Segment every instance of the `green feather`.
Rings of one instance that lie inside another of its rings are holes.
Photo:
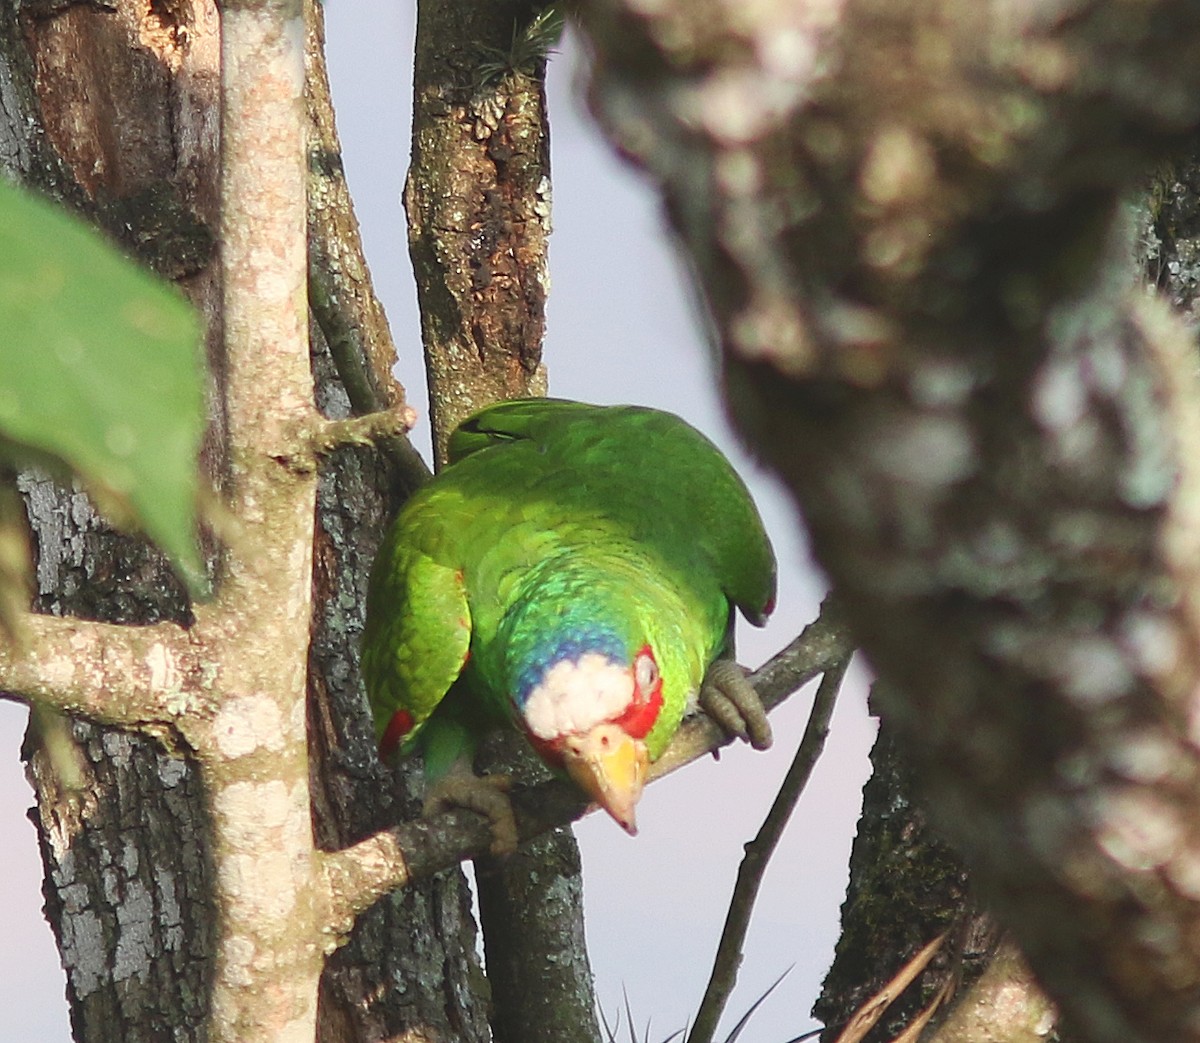
[[[622,641],[651,643],[663,678],[663,711],[646,741],[653,759],[669,741],[712,660],[724,651],[732,605],[759,625],[772,607],[776,582],[774,556],[747,488],[718,449],[700,433],[672,414],[631,406],[604,407],[546,399],[499,402],[466,419],[449,438],[449,465],[406,503],[383,540],[370,580],[363,660],[364,677],[380,736],[401,710],[412,720],[405,741],[433,744],[439,718],[456,734],[484,729],[512,715],[513,688],[550,634],[603,625]]]

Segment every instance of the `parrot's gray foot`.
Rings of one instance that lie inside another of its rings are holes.
[[[492,834],[491,853],[500,856],[511,854],[516,850],[519,841],[514,814],[508,794],[511,784],[510,778],[505,775],[478,776],[470,771],[452,771],[431,786],[424,802],[424,815],[430,816],[455,808],[461,808],[477,812],[489,820]]]
[[[773,741],[771,728],[761,701],[756,691],[747,679],[742,668],[731,659],[718,659],[711,664],[705,676],[698,699],[700,707],[728,733],[749,742],[756,749],[768,749]]]

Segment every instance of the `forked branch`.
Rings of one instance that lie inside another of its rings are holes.
[[[385,894],[486,850],[492,837],[484,818],[467,812],[453,812],[433,819],[406,823],[373,836],[347,849],[322,855],[328,890],[328,920],[332,938],[345,938],[357,915]],[[842,669],[854,646],[836,610],[827,603],[821,616],[749,678],[769,711],[808,681],[823,673],[829,675]],[[556,826],[580,818],[590,807],[575,786],[566,781],[552,780],[512,795],[520,839],[526,840]],[[664,756],[651,767],[650,778],[654,780],[728,744],[732,740],[707,718],[698,716],[685,721]]]

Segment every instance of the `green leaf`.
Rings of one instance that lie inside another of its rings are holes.
[[[127,259],[90,227],[61,209],[0,181],[0,434],[25,459],[51,457],[79,474],[103,511],[117,524],[139,527],[166,552],[189,580],[199,582],[203,569],[195,540],[198,487],[197,454],[205,423],[204,383],[198,319],[193,309],[175,288]]]

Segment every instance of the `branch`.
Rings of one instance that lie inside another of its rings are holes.
[[[406,404],[401,403],[392,409],[336,419],[329,419],[315,412],[306,420],[297,424],[294,435],[289,441],[289,449],[278,458],[291,470],[301,474],[315,473],[320,459],[345,446],[376,446],[388,453],[394,442],[407,442],[406,434],[416,423],[416,411]]]
[[[710,1043],[734,986],[742,957],[742,948],[763,876],[781,836],[823,750],[837,696],[851,658],[848,654],[826,671],[817,690],[804,735],[775,800],[758,833],[745,849],[708,984],[687,1043]]]
[[[859,1043],[879,1021],[888,1008],[923,971],[944,944],[947,934],[943,932],[924,946],[905,963],[892,979],[887,982],[878,992],[864,1003],[848,1021],[836,1039],[836,1043]]]
[[[325,920],[335,945],[346,939],[357,915],[385,894],[488,850],[491,832],[482,816],[457,810],[431,820],[417,820],[374,835],[347,849],[319,854],[327,881],[328,911]],[[769,711],[817,675],[835,670],[854,649],[837,609],[827,602],[821,616],[749,678]],[[583,816],[591,807],[576,787],[568,781],[555,779],[511,794],[519,836],[522,841]],[[686,719],[662,758],[650,767],[651,782],[733,741],[705,716]]]
[[[822,607],[821,615],[789,644],[749,677],[766,710],[773,710],[807,682],[831,669],[855,648],[839,606],[829,598]],[[652,781],[671,773],[699,758],[732,743],[734,739],[706,716],[699,714],[685,720],[662,756],[649,767],[648,779]]]
[[[325,58],[323,8],[319,0],[305,0],[306,40],[306,96],[309,124],[308,231],[308,286],[310,307],[327,345],[354,414],[414,415],[406,404],[404,389],[390,375],[397,353],[385,312],[374,290],[344,170]],[[404,433],[413,426],[410,419],[402,431],[381,432],[377,440],[406,488],[415,489],[429,477],[429,469]]]
[[[31,613],[21,619],[21,644],[0,643],[0,696],[50,707],[62,712],[81,715],[109,724],[134,725],[166,722],[195,711],[202,700],[194,683],[199,674],[199,661],[190,632],[171,622],[145,626],[118,625]]]
[[[1011,940],[1005,940],[990,962],[986,971],[959,1000],[928,1043],[1044,1043],[1057,1023],[1056,1009],[1038,984],[1022,955]]]

